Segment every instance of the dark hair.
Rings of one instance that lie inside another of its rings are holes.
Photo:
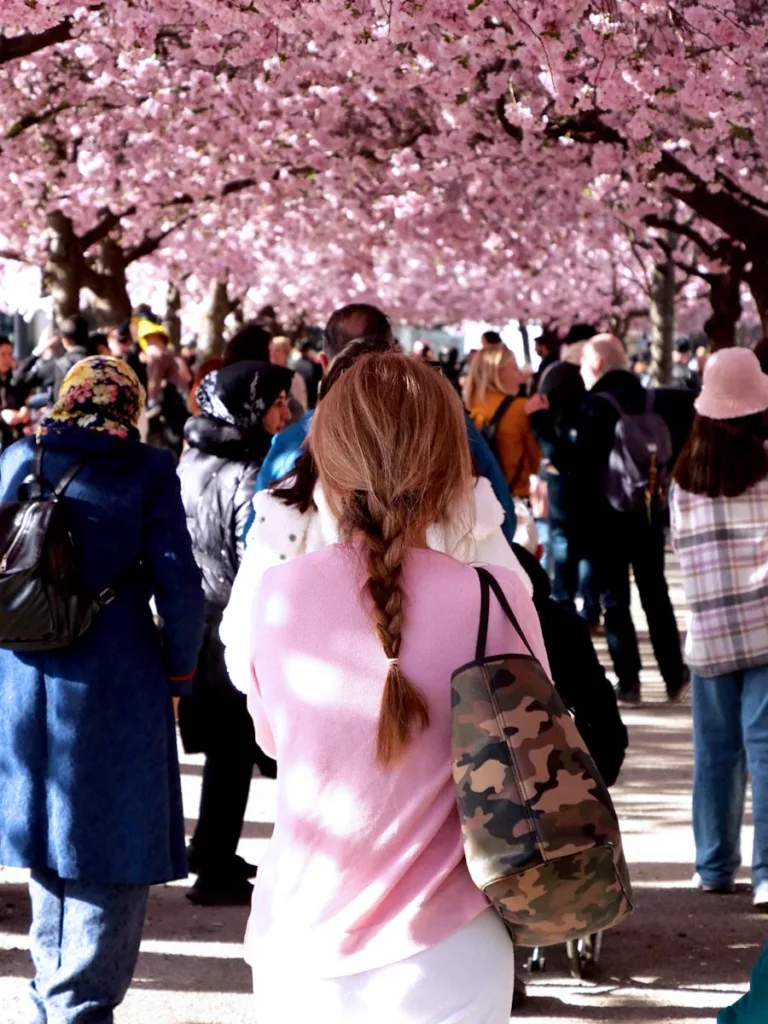
[[[691,351],[691,344],[689,340],[685,338],[681,338],[676,342],[675,349],[678,354],[689,354]]]
[[[768,375],[768,335],[757,342],[754,347],[754,351],[761,365],[762,372]]]
[[[271,491],[280,500],[291,507],[295,507],[304,515],[313,504],[313,495],[318,477],[317,470],[312,455],[305,445],[294,467],[286,476],[272,484]],[[319,385],[318,401],[322,401],[334,385],[349,368],[361,357],[368,354],[386,352],[391,349],[391,342],[379,337],[361,337],[350,342],[335,359]]]
[[[64,339],[78,346],[87,347],[88,339],[88,324],[84,317],[79,315],[66,318],[60,323],[59,335]]]
[[[737,497],[768,476],[768,453],[765,446],[766,433],[763,413],[750,416],[718,421],[698,414],[695,418],[692,431],[674,469],[673,476],[679,486],[689,492],[714,498],[722,496],[728,498]]]
[[[324,350],[329,357],[335,359],[354,339],[367,338],[374,338],[387,345],[383,348],[376,351],[382,351],[392,346],[394,341],[390,319],[375,306],[360,303],[345,306],[338,309],[331,315],[324,332]]]
[[[154,313],[150,305],[146,303],[140,303],[135,309],[135,315],[139,318],[155,323],[160,324],[161,320],[159,316]]]
[[[585,323],[576,323],[572,325],[563,341],[563,345],[568,345],[583,341],[587,341],[594,337],[598,334],[598,330],[594,325]]]
[[[502,345],[503,341],[500,334],[492,329],[483,333],[482,339],[491,345]]]
[[[94,332],[89,337],[87,346],[89,353],[95,355],[99,354],[98,350],[100,346],[109,348],[109,341],[107,335],[102,332]]]
[[[223,366],[246,361],[270,362],[269,351],[271,335],[264,327],[252,320],[245,325],[229,340],[224,349],[222,360]]]
[[[315,347],[314,344],[311,340],[307,339],[301,344],[300,351],[302,356],[306,356],[307,352],[314,351]]]
[[[546,349],[549,354],[557,356],[560,353],[561,341],[556,330],[544,329],[535,343],[537,347],[541,347]]]
[[[4,335],[0,335],[0,347],[7,346],[13,347],[13,344],[10,338]]]

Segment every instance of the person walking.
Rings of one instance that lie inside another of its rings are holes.
[[[647,391],[627,368],[626,352],[618,338],[602,334],[585,343],[581,371],[589,393],[580,413],[578,431],[578,488],[590,513],[586,525],[586,542],[604,613],[605,633],[618,680],[618,697],[624,704],[641,702],[640,674],[641,666],[637,637],[631,613],[630,566],[633,573],[647,621],[654,653],[671,702],[679,701],[687,690],[688,674],[683,662],[679,633],[665,577],[665,550],[669,471],[674,449],[667,420],[656,408],[656,395]]]
[[[671,502],[673,538],[679,556],[689,619],[685,656],[693,675],[694,768],[693,811],[698,883],[707,892],[732,892],[735,874],[741,862],[740,837],[748,772],[752,781],[754,834],[752,877],[755,905],[768,910],[768,598],[765,582],[768,571],[768,459],[766,419],[768,408],[768,382],[753,351],[736,348],[716,352],[707,362],[693,432],[675,468]]]
[[[379,342],[383,348],[393,348],[395,343],[390,320],[381,310],[368,304],[358,303],[338,308],[330,317],[324,332],[324,350],[319,356],[324,369],[352,342],[359,339]],[[314,413],[311,409],[296,423],[287,428],[274,442],[257,478],[256,491],[260,492],[286,476],[293,470],[302,451]],[[466,423],[472,456],[478,474],[488,479],[505,514],[502,530],[509,543],[515,539],[517,519],[512,498],[502,470],[484,438],[468,417]]]
[[[94,596],[112,587],[114,599],[100,610],[88,632],[66,649],[19,654],[0,649],[0,746],[3,769],[0,791],[0,864],[30,869],[31,926],[30,939],[35,975],[30,988],[36,1022],[109,1024],[130,983],[136,964],[150,885],[187,877],[184,824],[172,700],[193,677],[202,632],[203,602],[199,571],[194,561],[172,457],[139,443],[136,426],[143,404],[143,389],[127,364],[112,358],[96,357],[82,360],[65,376],[57,402],[39,424],[37,439],[25,438],[8,449],[0,460],[0,502],[15,501],[41,446],[43,479],[53,488],[76,470],[63,498],[85,585]],[[158,632],[149,603],[152,595],[163,624]]]
[[[492,430],[495,435],[495,449],[510,490],[514,497],[524,499],[530,496],[530,477],[538,472],[541,458],[540,450],[531,429],[526,409],[526,400],[519,396],[522,380],[514,354],[502,344],[490,344],[478,351],[473,360],[464,392],[465,405],[476,427],[480,430]]]
[[[248,602],[255,585],[268,569],[297,556],[313,553],[341,541],[341,527],[319,482],[317,469],[311,451],[304,451],[292,472],[284,481],[256,494],[253,500],[252,522],[246,535],[246,550],[232,588],[229,603],[224,613],[220,634],[226,650],[226,659],[232,681],[241,692],[247,693],[251,677],[238,675],[237,666],[242,667],[248,659],[238,657],[237,649],[249,644]],[[528,592],[532,593],[532,584],[502,532],[504,511],[485,477],[476,477],[473,486],[473,504],[471,522],[459,517],[433,526],[427,533],[427,544],[431,549],[444,552],[461,561],[505,566],[518,574]],[[374,338],[354,340],[336,357],[322,383],[320,399],[324,400],[343,375],[361,358],[390,350],[387,344]]]
[[[580,568],[585,559],[586,545],[585,537],[590,510],[584,499],[579,470],[579,448],[578,441],[579,419],[586,394],[586,388],[579,368],[567,362],[557,362],[550,365],[540,379],[538,392],[529,400],[527,408],[532,429],[543,456],[542,475],[546,483],[549,508],[549,533],[553,567],[552,598],[573,612],[581,580]],[[599,609],[592,608],[588,593],[585,599],[584,617],[592,627],[599,619]]]
[[[189,849],[189,867],[198,879],[186,896],[197,905],[236,905],[250,902],[252,868],[236,855],[244,818],[254,763],[266,777],[275,777],[274,763],[257,748],[244,697],[232,687],[227,676],[218,628],[243,554],[243,533],[250,511],[255,479],[273,436],[279,433],[290,419],[287,400],[292,372],[267,363],[247,361],[214,370],[202,379],[195,396],[200,413],[187,421],[184,434],[187,446],[177,469],[195,558],[202,571],[206,603],[204,640],[192,694],[182,698],[179,707],[179,725],[186,752],[206,754],[198,821]]]
[[[245,605],[251,646],[239,652],[252,679],[248,698],[258,740],[279,762],[275,832],[259,871],[246,941],[246,958],[252,967],[258,1019],[264,1024],[287,1024],[307,1018],[323,1024],[507,1024],[513,987],[513,948],[506,929],[471,881],[464,858],[451,767],[451,673],[475,657],[481,591],[474,569],[426,546],[428,530],[442,523],[471,516],[472,469],[461,402],[445,377],[409,356],[385,352],[356,359],[317,407],[308,439],[321,484],[341,528],[342,542],[268,570]],[[515,573],[496,567],[495,573],[537,656],[546,667],[546,655],[534,606]],[[499,609],[491,613],[491,643],[497,651],[523,651],[522,643]]]

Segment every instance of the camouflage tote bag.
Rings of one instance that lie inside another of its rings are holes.
[[[563,702],[535,656],[497,580],[485,569],[477,568],[481,586],[481,614],[475,662],[458,669],[452,677],[453,738],[453,769],[467,863],[471,876],[509,928],[516,943],[527,947],[545,946],[571,940],[612,927],[631,912],[631,890],[618,821],[607,790]],[[530,653],[486,656],[490,602],[492,592]]]

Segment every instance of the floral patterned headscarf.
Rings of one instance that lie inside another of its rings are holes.
[[[97,356],[84,359],[75,364],[64,378],[55,405],[39,423],[38,436],[44,436],[74,427],[103,432],[121,439],[139,439],[137,423],[145,404],[146,397],[144,389],[134,372],[128,364],[118,358]]]

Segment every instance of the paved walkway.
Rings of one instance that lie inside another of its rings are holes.
[[[547,971],[530,982],[528,1003],[513,1016],[521,1024],[602,1024],[696,1024],[714,1021],[717,1009],[734,1001],[745,989],[749,971],[768,936],[768,918],[753,914],[747,888],[731,897],[706,896],[690,889],[693,849],[690,819],[691,731],[689,707],[672,708],[663,703],[663,689],[654,670],[644,676],[645,705],[626,714],[632,744],[625,771],[614,793],[621,816],[636,895],[636,913],[621,927],[606,936],[600,971],[591,982],[573,982],[561,950],[550,951]],[[154,890],[139,966],[131,992],[116,1018],[120,1024],[238,1024],[252,1020],[249,971],[241,959],[240,946],[247,914],[243,909],[198,910],[185,901],[183,884]],[[0,870],[0,1019],[6,1024],[26,1024],[23,992],[30,969],[27,948],[28,909],[23,873]],[[254,783],[241,852],[257,861],[271,830],[273,784],[259,779]],[[200,758],[184,758],[183,776],[188,825],[192,827],[200,785]],[[646,636],[642,637],[644,664],[653,664]],[[682,599],[674,572],[670,580],[678,608]],[[748,829],[744,860],[749,861],[751,833]]]

